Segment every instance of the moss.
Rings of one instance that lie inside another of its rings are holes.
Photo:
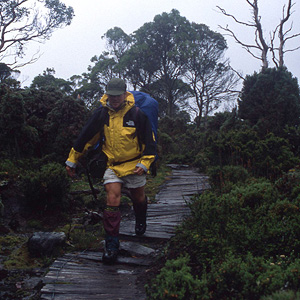
[[[70,246],[70,250],[74,251],[75,250],[82,250],[86,249],[93,250],[91,249],[99,250],[100,245],[100,241],[103,239],[104,233],[102,224],[88,225],[85,226],[80,224],[68,224],[56,229],[65,233],[67,237],[68,241],[68,245]]]
[[[6,235],[0,236],[0,255],[9,255],[13,250],[14,249],[26,241],[26,238],[18,235],[12,234],[8,234]]]
[[[40,220],[32,219],[33,220],[28,220],[27,222],[27,226],[30,228],[39,229],[43,229],[44,227],[41,221]]]
[[[29,269],[36,268],[44,266],[44,259],[35,259],[31,258],[29,253],[28,251],[27,244],[23,244],[22,246],[13,250],[4,262],[4,267],[9,270],[16,269],[20,269],[24,270]]]

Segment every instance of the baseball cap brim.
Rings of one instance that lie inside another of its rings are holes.
[[[114,90],[107,90],[106,93],[108,95],[117,96],[121,95],[125,93],[125,91],[121,90],[123,91],[119,90],[120,91]]]

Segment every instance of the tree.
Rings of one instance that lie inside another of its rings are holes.
[[[11,69],[9,66],[4,63],[0,63],[0,85],[3,84],[5,84],[10,87],[14,89],[20,88],[20,82],[18,82],[14,77],[13,79],[13,75],[17,75],[21,72],[20,71]]]
[[[189,32],[190,24],[185,17],[182,17],[177,10],[173,9],[169,14],[165,13],[155,16],[153,22],[146,23],[133,34],[133,50],[130,54],[133,59],[129,70],[132,71],[134,83],[139,86],[144,90],[153,94],[152,84],[154,84],[159,91],[163,93],[163,97],[167,103],[167,114],[173,118],[175,105],[189,97],[184,95],[183,91],[188,89],[182,81],[182,75],[186,72],[184,57],[185,42],[189,37]],[[131,72],[128,72],[127,76],[131,77]],[[136,58],[132,57],[134,52]],[[154,91],[154,97],[156,96]]]
[[[0,83],[3,83],[6,79],[10,77],[12,73],[12,69],[10,67],[3,63],[0,63]]]
[[[288,22],[292,14],[292,10],[293,5],[292,0],[288,0],[287,9],[285,5],[283,8],[283,14],[282,18],[279,23],[273,31],[270,42],[267,41],[264,35],[264,31],[259,13],[258,0],[245,0],[251,8],[252,14],[252,18],[253,22],[247,22],[241,21],[233,15],[226,12],[226,10],[218,6],[219,10],[226,16],[230,17],[237,23],[244,26],[249,27],[254,29],[254,44],[248,44],[242,41],[228,26],[224,27],[220,26],[223,30],[229,34],[239,44],[249,53],[255,58],[262,61],[262,68],[269,68],[268,53],[271,50],[273,57],[273,62],[275,63],[276,67],[280,67],[284,66],[284,54],[287,52],[294,51],[300,48],[299,46],[293,49],[285,50],[285,45],[287,41],[300,36],[300,33],[292,34],[291,33],[293,27],[292,23],[286,31],[283,26]],[[279,45],[275,47],[275,40],[276,34],[278,34],[279,40]],[[276,57],[276,52],[278,52],[278,57]],[[259,54],[261,55],[257,54],[257,50]]]
[[[41,42],[47,39],[49,39],[54,30],[70,24],[74,14],[73,7],[68,7],[58,0],[0,0],[0,61],[9,58],[13,58],[8,65],[15,65],[18,59],[24,56],[25,46],[31,41],[36,41]],[[27,63],[34,61],[34,58]]]
[[[222,55],[227,45],[221,35],[209,30],[206,25],[192,24],[176,10],[172,10],[170,14],[166,13],[155,16],[153,22],[146,23],[129,36],[121,29],[116,27],[107,31],[104,37],[107,41],[108,51],[103,52],[100,56],[96,56],[91,59],[95,66],[90,66],[80,82],[81,86],[77,91],[80,95],[99,96],[97,92],[114,76],[126,79],[133,88],[150,94],[160,103],[160,116],[162,117],[166,115],[172,117],[178,116],[180,109],[189,110],[188,99],[196,95],[199,99],[200,91],[200,80],[204,82],[206,91],[198,102],[197,114],[206,116],[220,105],[220,101],[231,97],[227,95],[233,90],[236,78],[229,68],[228,62],[224,60]]]
[[[56,153],[55,159],[62,160],[63,153],[65,158],[69,150],[73,142],[83,126],[88,117],[88,113],[84,104],[83,101],[64,95],[59,89],[49,86],[47,88],[41,89],[36,89],[28,88],[20,91],[19,93],[22,97],[23,101],[24,119],[24,123],[35,135],[35,139],[31,139],[30,148],[28,152],[36,157],[40,158],[48,154]],[[23,148],[21,153],[26,152]],[[22,140],[27,140],[23,136]]]
[[[24,132],[25,134],[25,113],[23,97],[20,94],[13,91],[8,88],[3,87],[0,91],[0,138],[1,142],[0,149],[2,151],[3,155],[8,156],[20,158],[21,152],[21,148],[22,141],[25,137]]]
[[[105,89],[106,83],[113,77],[125,78],[123,67],[120,63],[121,60],[128,48],[131,41],[131,39],[119,26],[109,30],[101,37],[106,40],[106,44],[107,50],[102,52],[99,56],[95,55],[90,61],[94,64],[88,67],[88,72],[83,73],[81,77],[77,76],[71,77],[71,81],[77,85],[76,92],[80,98],[84,100],[88,107],[93,107],[94,103],[99,100]]]
[[[194,102],[191,106],[191,108],[196,114],[196,121],[197,127],[199,127],[203,116],[206,124],[208,114],[218,108],[222,102],[234,99],[237,92],[234,89],[238,81],[238,77],[230,68],[228,60],[224,59],[224,52],[227,48],[226,42],[224,38],[221,34],[211,31],[206,25],[193,23],[191,29],[189,40],[187,41],[186,58],[186,66],[187,72],[183,75],[193,91],[193,98]]]
[[[47,68],[43,73],[43,75],[39,75],[34,78],[31,84],[30,88],[37,89],[45,89],[51,87],[55,88],[63,92],[68,95],[72,94],[73,92],[73,83],[69,81],[65,80],[61,78],[57,78],[54,76],[55,72],[56,71],[52,68]]]
[[[262,134],[265,133],[272,132],[282,136],[285,126],[299,126],[300,122],[300,93],[297,79],[292,77],[292,74],[283,67],[278,69],[275,68],[262,70],[262,71],[251,76],[247,76],[244,82],[243,88],[238,102],[240,118],[249,122],[253,126],[257,126]]]
[[[126,52],[127,49],[129,49],[131,41],[131,37],[125,33],[122,29],[118,27],[114,27],[113,29],[109,29],[104,35],[102,38],[105,38],[107,43],[107,48],[109,51],[111,58],[115,61],[117,65],[121,62],[120,61]],[[121,70],[120,68],[119,70],[115,70],[115,72],[119,72],[119,77],[122,77]]]
[[[73,145],[74,141],[75,141],[88,118],[88,112],[85,105],[83,101],[75,99],[69,96],[64,96],[57,101],[54,105],[52,109],[47,115],[44,128],[44,138],[43,143],[48,146],[43,148],[46,153],[55,153],[57,161],[64,163],[68,155],[69,150]]]

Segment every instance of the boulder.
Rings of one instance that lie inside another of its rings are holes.
[[[29,238],[28,243],[28,247],[29,253],[33,256],[41,256],[54,254],[53,253],[56,248],[63,246],[66,240],[66,236],[65,233],[61,232],[36,232]]]

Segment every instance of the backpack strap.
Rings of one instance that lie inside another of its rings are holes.
[[[98,146],[102,148],[103,145],[105,140],[104,130],[104,126],[108,121],[108,108],[106,107],[102,107],[99,118],[99,130],[100,134],[99,141],[99,145]]]
[[[134,120],[136,127],[136,134],[138,141],[140,151],[142,151],[142,136],[140,120],[140,108],[137,106],[135,106],[135,113]]]

